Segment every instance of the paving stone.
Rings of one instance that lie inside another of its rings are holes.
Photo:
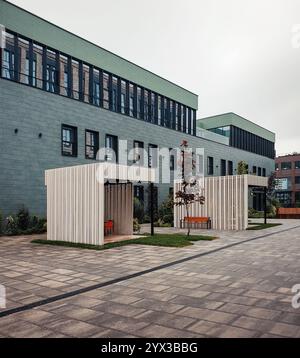
[[[143,329],[139,330],[138,334],[142,337],[155,338],[191,338],[196,336],[191,332],[173,329],[173,328],[166,327],[159,325],[149,325],[149,326]]]
[[[151,310],[143,313],[135,317],[136,319],[140,319],[146,322],[160,324],[164,326],[178,329],[182,329],[195,322],[195,319],[184,317],[175,316],[171,314],[166,313],[157,311],[151,311]]]
[[[287,337],[293,337],[300,338],[300,327],[294,325],[282,323],[275,323],[275,324],[270,331],[271,334],[273,334],[282,336]]]
[[[273,320],[275,318],[280,316],[280,312],[263,308],[249,308],[245,313],[246,315],[258,318]]]
[[[251,317],[242,316],[235,320],[232,324],[232,325],[240,327],[251,330],[253,330],[261,332],[267,332],[273,327],[275,323],[272,321],[255,318]]]
[[[285,220],[282,227],[269,229],[262,233],[273,232],[272,236],[249,242],[138,277],[94,290],[85,293],[0,319],[0,337],[15,337],[155,337],[300,337],[300,313],[291,306],[291,288],[298,283],[300,275],[299,251],[300,247],[300,228],[293,229],[282,235],[275,232],[297,226],[296,220]],[[211,232],[218,235],[220,240],[195,242],[193,246],[177,249],[136,245],[126,246],[102,252],[31,244],[29,237],[0,238],[0,283],[5,285],[7,292],[7,308],[13,308],[24,304],[109,280],[204,252],[261,235],[255,232]],[[162,232],[174,232],[173,228],[156,228]],[[207,234],[207,230],[196,230],[200,234]]]

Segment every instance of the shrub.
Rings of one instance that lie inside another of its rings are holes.
[[[142,202],[137,198],[134,198],[134,218],[138,219],[139,223],[142,223],[144,219],[144,206]]]
[[[36,226],[35,226],[37,229],[46,231],[47,227],[47,222],[45,218],[39,218]]]
[[[250,208],[248,212],[248,217],[251,218],[263,218],[264,214],[263,212],[260,212],[252,208]]]
[[[39,219],[38,217],[34,215],[34,217],[33,215],[30,219],[30,226],[29,224],[30,228],[32,228],[37,227],[39,223]]]
[[[172,195],[168,195],[170,196],[163,202],[162,203],[159,208],[159,218],[163,223],[168,224],[170,225],[168,226],[173,226],[174,210],[174,204],[173,197]]]
[[[277,214],[277,208],[273,205],[269,205],[267,208],[267,216],[270,218],[275,218]]]
[[[10,235],[17,235],[19,231],[18,230],[17,219],[13,216],[8,216],[5,221],[5,234]]]
[[[17,220],[16,225],[17,223],[17,228],[21,230],[22,231],[26,230],[29,228],[30,222],[31,221],[28,209],[27,210],[24,206],[18,211],[17,216]]]
[[[47,232],[47,224],[45,218],[40,218],[37,216],[30,216],[28,210],[24,206],[18,211],[17,215],[11,215],[6,218],[4,224],[1,219],[2,217],[0,212],[0,234],[11,236],[16,235],[22,235],[41,234]]]
[[[163,220],[159,218],[154,224],[156,227],[171,227],[171,224],[169,223],[164,222]]]
[[[134,218],[133,221],[133,230],[135,233],[139,233],[141,228],[141,224],[140,226],[139,221],[137,218]]]

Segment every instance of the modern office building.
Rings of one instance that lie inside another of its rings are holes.
[[[300,207],[300,153],[290,154],[291,155],[280,156],[276,158],[276,176],[278,180],[277,183],[276,197],[280,202],[283,207]]]
[[[183,139],[193,148],[204,148],[205,154],[206,175],[235,175],[238,161],[245,160],[248,164],[250,173],[268,176],[274,169],[274,134],[234,114],[228,114],[196,121],[199,96],[153,73],[4,0],[0,0],[1,47],[0,110],[0,209],[6,214],[15,212],[23,204],[34,214],[44,215],[46,210],[44,172],[48,169],[95,162],[98,149],[104,147],[115,150],[119,162],[118,151],[122,140],[127,140],[127,149],[144,148],[148,154],[148,166],[154,166],[153,148],[178,148]],[[156,184],[157,206],[172,189],[172,181],[168,184]],[[147,203],[147,186],[136,183],[134,190],[136,196]],[[174,158],[170,163],[172,171],[177,162]],[[112,160],[113,156],[107,155],[106,160]]]

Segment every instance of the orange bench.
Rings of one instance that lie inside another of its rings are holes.
[[[282,219],[300,219],[300,208],[278,208],[277,211],[277,218]]]
[[[180,222],[180,228],[184,228],[185,226],[185,224],[192,225],[194,224],[194,227],[199,224],[207,223],[207,229],[211,229],[211,218],[209,217],[184,217],[184,219],[181,219]]]

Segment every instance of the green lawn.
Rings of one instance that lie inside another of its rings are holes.
[[[103,246],[96,245],[80,244],[73,243],[61,241],[41,240],[35,240],[31,241],[32,243],[49,245],[70,247],[77,248],[81,248],[95,250],[104,250],[123,246],[128,245],[136,244],[143,245],[162,246],[167,247],[183,247],[193,245],[192,241],[210,241],[218,238],[209,236],[192,235],[188,237],[182,234],[157,234],[153,236],[147,236],[140,238],[122,241],[114,243],[108,243]]]
[[[266,223],[268,224],[260,223],[250,223],[248,224],[252,226],[250,227],[248,227],[247,230],[261,230],[274,227],[282,225],[281,223]]]

